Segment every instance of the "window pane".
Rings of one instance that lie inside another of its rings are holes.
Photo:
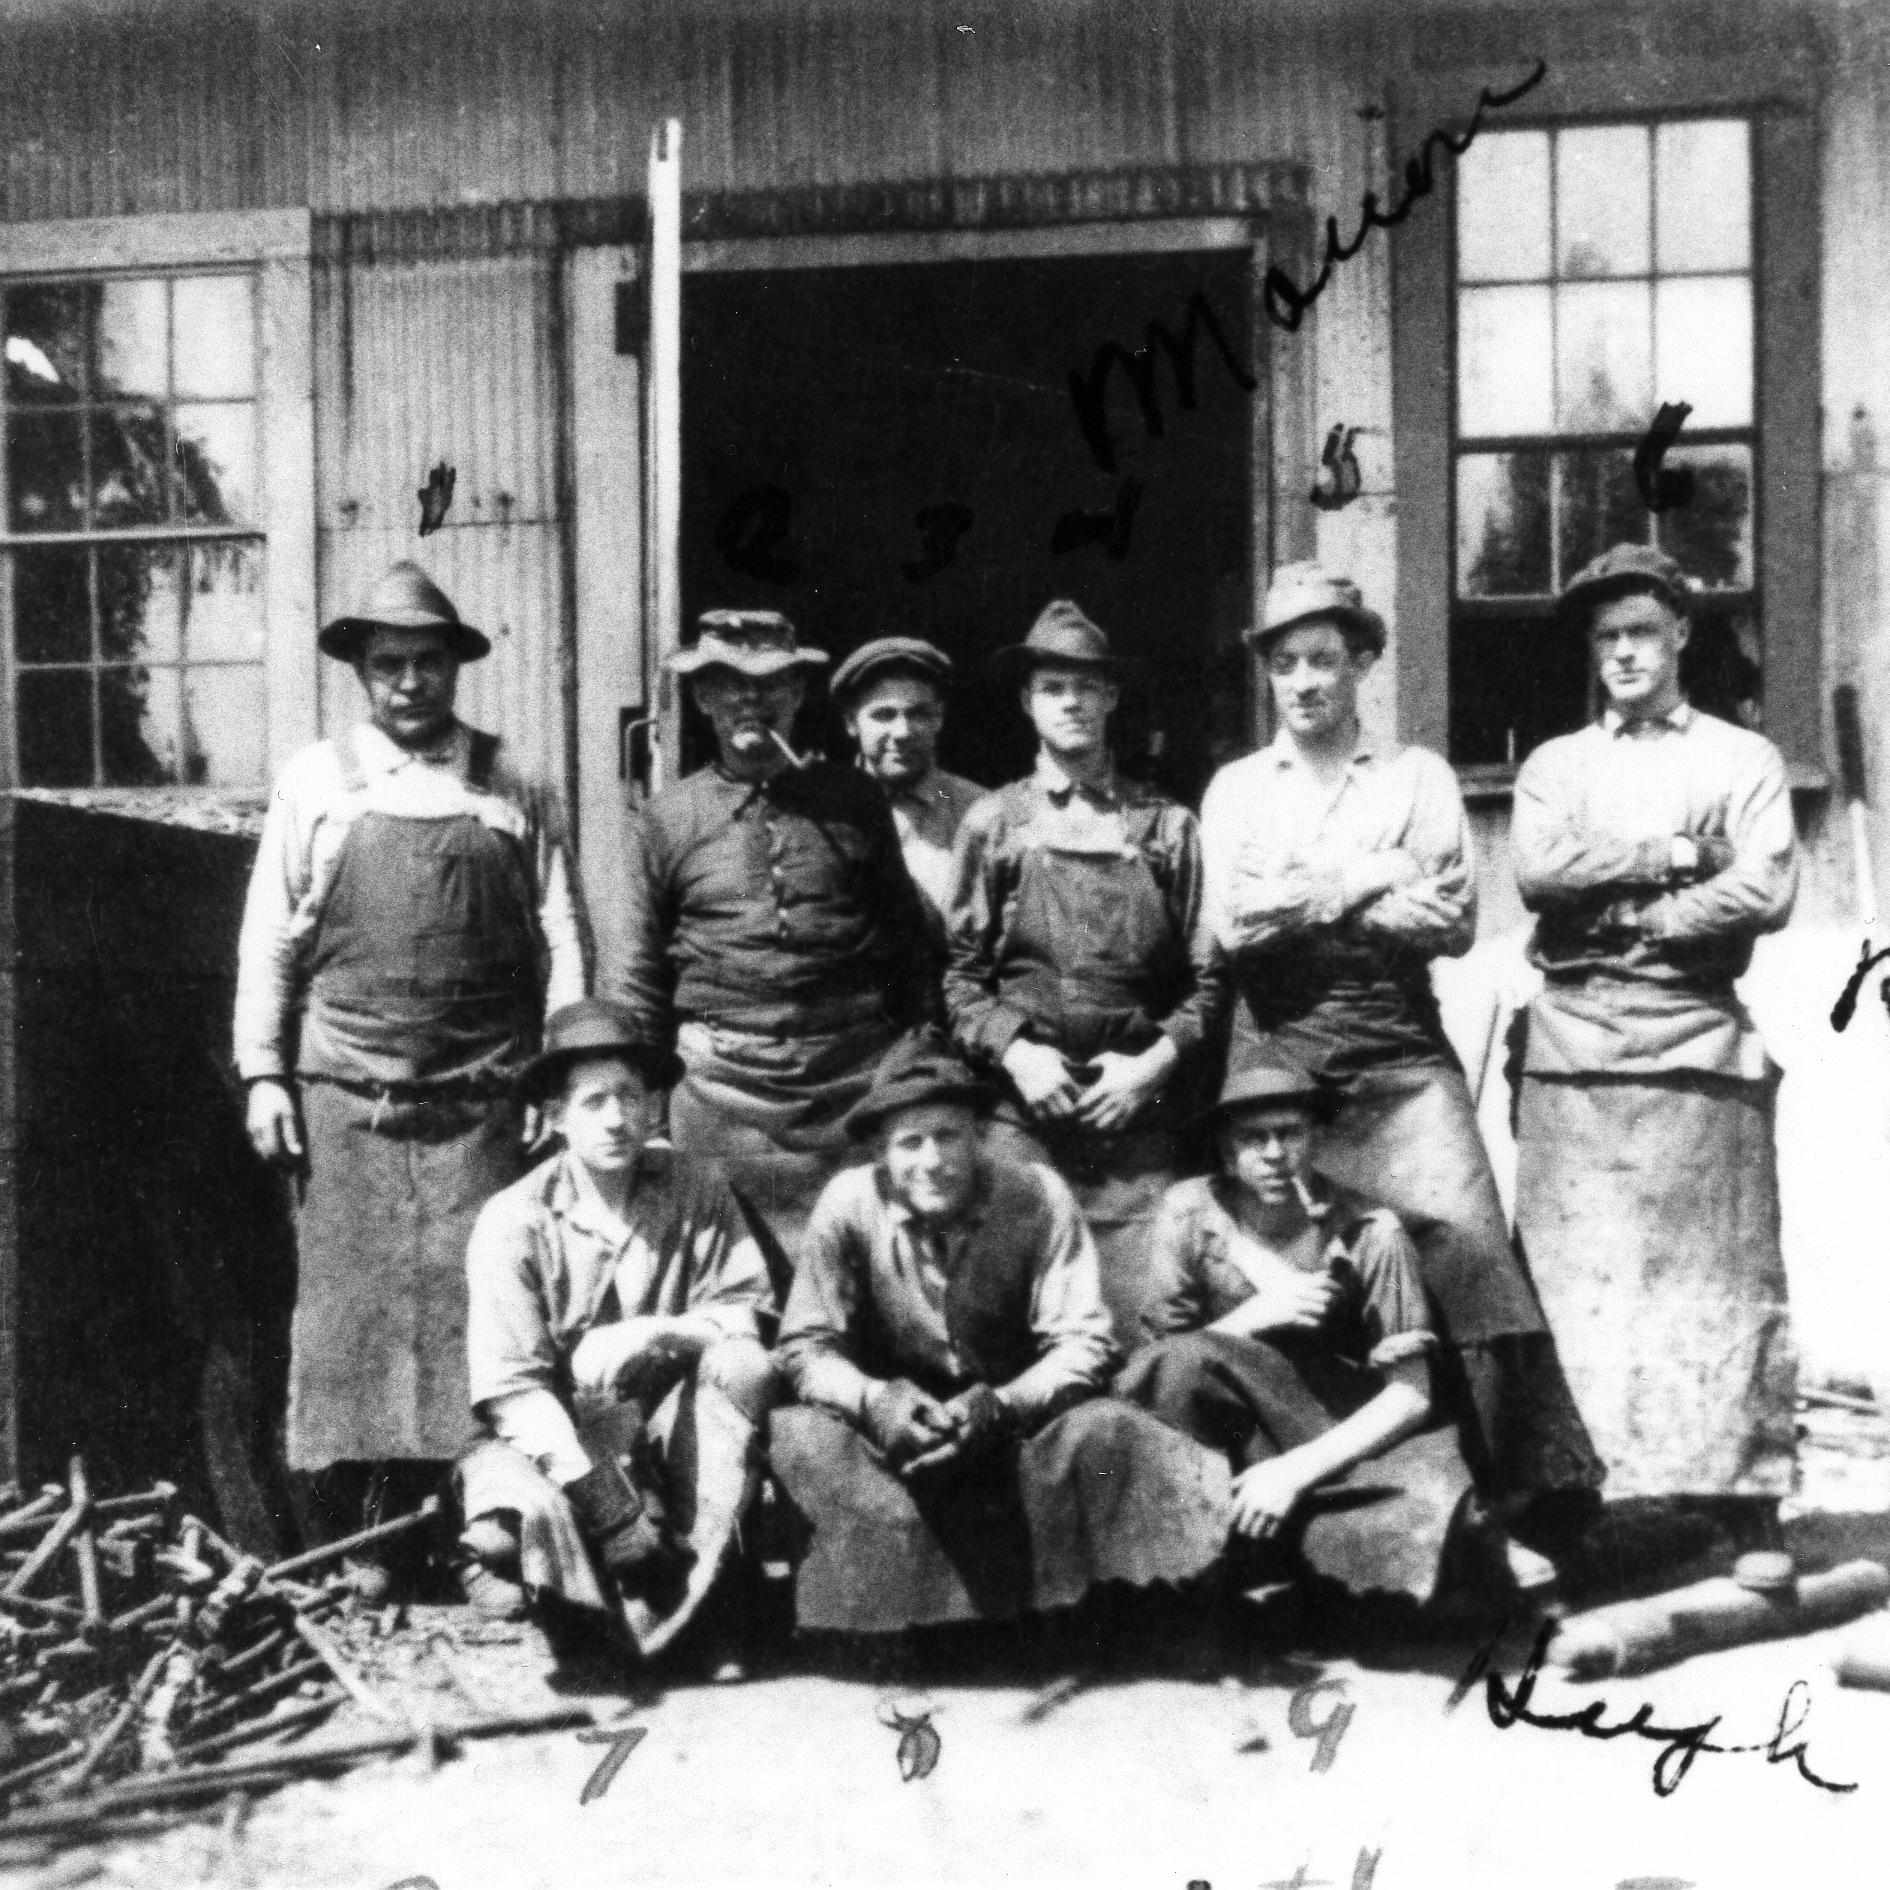
[[[16,677],[20,782],[28,787],[75,787],[92,785],[92,681],[90,671],[22,670]]]
[[[1519,764],[1543,739],[1579,728],[1588,717],[1589,663],[1585,640],[1564,630],[1553,618],[1519,618],[1507,621],[1461,621],[1453,623],[1450,636],[1450,759],[1461,766]]]
[[[177,778],[196,786],[254,786],[264,782],[266,708],[261,665],[189,668],[183,671],[183,716]]]
[[[9,416],[7,449],[8,509],[11,529],[24,532],[79,529],[83,523],[84,476],[79,412],[18,411]]]
[[[242,398],[254,392],[255,334],[252,280],[242,276],[179,278],[174,283],[174,356],[175,390],[179,397]]]
[[[1570,432],[1640,431],[1651,417],[1652,374],[1649,287],[1644,283],[1574,285],[1556,290],[1556,419],[1558,430]]]
[[[1467,437],[1547,432],[1552,421],[1551,376],[1552,359],[1550,289],[1519,287],[1464,291],[1459,298],[1459,429]]]
[[[1643,505],[1634,478],[1631,450],[1575,452],[1559,456],[1557,471],[1559,512],[1558,529],[1558,588],[1585,564],[1621,541],[1644,543],[1649,540],[1651,515]]]
[[[98,675],[103,786],[162,785],[176,779],[162,751],[168,732],[174,732],[180,718],[176,671],[139,668],[102,669]]]
[[[1461,281],[1546,279],[1550,272],[1549,139],[1546,131],[1483,134],[1456,163],[1458,272]]]
[[[1752,510],[1752,449],[1741,444],[1703,447],[1670,449],[1663,462],[1670,467],[1688,467],[1694,475],[1694,491],[1688,502],[1657,516],[1658,543],[1692,576],[1710,588],[1750,589],[1753,581]]]
[[[1762,729],[1763,667],[1761,641],[1750,600],[1709,597],[1694,609],[1691,633],[1681,661],[1681,680],[1690,700],[1701,709],[1748,728]]]
[[[1684,279],[1659,283],[1656,288],[1656,392],[1660,401],[1686,401],[1693,409],[1689,423],[1695,427],[1748,425],[1752,416],[1753,347],[1750,281],[1744,277]]]
[[[73,546],[12,554],[13,614],[16,655],[20,662],[87,662],[92,654],[87,551]]]
[[[103,662],[138,663],[175,660],[181,655],[179,577],[183,556],[181,547],[102,546],[96,551],[100,652]]]
[[[254,517],[255,409],[250,403],[214,405],[178,405],[174,411],[178,481],[183,517],[193,522],[220,524],[249,523]]]
[[[1460,596],[1545,594],[1551,591],[1549,461],[1548,454],[1491,454],[1463,456],[1457,463],[1457,582]]]
[[[193,546],[190,556],[191,582],[185,600],[184,653],[192,662],[260,662],[264,649],[264,632],[261,547],[250,544],[221,543]]]
[[[123,405],[94,410],[89,418],[92,438],[93,522],[100,529],[161,524],[167,521],[166,499],[170,482],[164,476],[167,451],[162,407]]]
[[[166,393],[166,283],[161,279],[110,279],[99,285],[100,298],[97,321],[97,373],[94,395],[111,393],[162,398]]]
[[[1737,270],[1749,267],[1751,210],[1749,129],[1743,120],[1703,120],[1662,124],[1655,133],[1657,263],[1661,271]]]
[[[1650,266],[1649,137],[1645,126],[1620,126],[1565,130],[1556,139],[1556,220],[1558,275],[1577,278],[1647,274]]]
[[[69,403],[82,391],[87,291],[83,287],[64,285],[31,285],[14,288],[6,294],[6,340],[7,384],[10,400],[21,403]]]

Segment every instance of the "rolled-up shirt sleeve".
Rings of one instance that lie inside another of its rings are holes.
[[[1067,1184],[1046,1168],[1037,1171],[1048,1198],[1048,1236],[1033,1286],[1030,1326],[1040,1351],[1035,1362],[999,1390],[1026,1430],[1035,1429],[1063,1408],[1103,1388],[1117,1360],[1110,1319],[1101,1293],[1099,1260],[1094,1241]]]
[[[1406,750],[1404,760],[1415,781],[1410,814],[1400,846],[1426,874],[1411,886],[1391,889],[1363,907],[1354,920],[1361,931],[1431,957],[1464,955],[1475,941],[1477,906],[1471,833],[1467,813],[1453,773],[1446,762],[1421,750]]]
[[[777,1355],[786,1380],[802,1403],[829,1408],[858,1425],[863,1419],[865,1402],[877,1383],[855,1364],[852,1353],[866,1292],[865,1274],[869,1264],[866,1231],[855,1225],[831,1189],[817,1203],[805,1235],[783,1319]]]
[[[1432,1326],[1416,1249],[1401,1223],[1391,1211],[1381,1210],[1370,1214],[1353,1233],[1348,1252],[1362,1289],[1364,1326],[1371,1343],[1368,1362],[1382,1371],[1408,1379],[1429,1394],[1429,1360],[1438,1342]]]

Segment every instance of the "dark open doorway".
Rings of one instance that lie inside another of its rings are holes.
[[[1014,698],[988,676],[990,654],[1021,638],[1048,599],[1072,596],[1138,666],[1117,722],[1123,764],[1193,801],[1216,765],[1248,746],[1246,666],[1238,635],[1251,613],[1254,410],[1238,375],[1252,365],[1247,253],[1200,252],[693,274],[685,278],[683,598],[687,619],[713,605],[764,604],[788,611],[807,639],[839,657],[874,635],[925,635],[953,655],[960,673],[944,744],[945,764],[992,785],[1026,768],[1032,744]],[[1153,379],[1161,432],[1154,434],[1127,373],[1111,371],[1104,403],[1116,466],[1105,472],[1078,422],[1069,383],[1109,342],[1140,349],[1153,319],[1181,336],[1196,308],[1192,408],[1180,404],[1172,361],[1161,355]],[[838,754],[845,737],[820,709],[801,731]],[[1121,500],[1128,480],[1140,498],[1125,524]],[[1097,516],[1094,532],[1067,522],[1077,512]],[[1204,307],[1228,349],[1197,318]]]

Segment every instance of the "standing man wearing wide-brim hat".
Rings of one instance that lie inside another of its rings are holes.
[[[857,770],[800,754],[791,740],[809,674],[826,668],[826,654],[801,644],[792,623],[777,611],[717,609],[702,616],[696,640],[667,659],[713,730],[718,753],[710,764],[654,795],[634,819],[623,956],[604,966],[600,984],[652,1040],[678,1052],[684,1072],[670,1099],[670,1130],[677,1149],[718,1162],[776,1239],[776,1270],[789,1261],[819,1189],[851,1151],[843,1123],[889,1044],[936,1008],[936,965],[920,898],[907,872],[884,796]]]
[[[956,835],[968,810],[986,790],[938,765],[937,754],[953,667],[949,656],[928,641],[907,636],[886,636],[859,646],[834,670],[832,699],[859,751],[859,766],[886,794],[908,870],[926,903],[942,951]]]
[[[1105,634],[1074,603],[1058,600],[1044,609],[1024,641],[1000,655],[1040,741],[1034,772],[978,802],[961,827],[954,869],[946,998],[954,1033],[967,1054],[998,1077],[1004,1092],[992,1135],[1021,1154],[1047,1156],[1071,1184],[1098,1239],[1104,1293],[1121,1340],[1135,1333],[1145,1282],[1147,1232],[1163,1190],[1176,1177],[1191,1077],[1216,1048],[1224,1017],[1225,975],[1206,915],[1198,828],[1189,810],[1117,772],[1107,740],[1122,671]]]
[[[1271,692],[1278,732],[1269,745],[1219,770],[1202,801],[1203,842],[1213,927],[1230,960],[1235,991],[1229,1060],[1264,1054],[1288,1058],[1334,1083],[1342,1105],[1320,1142],[1319,1165],[1338,1184],[1393,1207],[1412,1229],[1438,1320],[1440,1401],[1455,1420],[1485,1496],[1516,1513],[1550,1493],[1591,1491],[1601,1473],[1554,1355],[1541,1307],[1518,1261],[1467,1083],[1445,1036],[1429,973],[1435,958],[1461,956],[1474,942],[1476,903],[1467,816],[1452,768],[1434,752],[1368,736],[1357,712],[1361,684],[1386,647],[1385,624],[1349,579],[1306,562],[1280,568],[1269,589],[1261,622],[1249,633]],[[1542,1514],[1588,1501],[1554,1494]]]
[[[320,649],[354,668],[367,696],[367,719],[291,758],[272,796],[250,885],[239,947],[234,1049],[249,1092],[249,1135],[263,1158],[299,1176],[298,1267],[287,1436],[290,1466],[319,1473],[316,1490],[338,1531],[360,1526],[362,1507],[401,1502],[438,1477],[469,1435],[463,1254],[482,1203],[524,1170],[522,1118],[511,1081],[535,1051],[545,1011],[584,995],[588,972],[588,933],[556,794],[524,776],[499,739],[460,723],[454,709],[459,667],[491,649],[418,565],[403,560],[384,575],[358,611],[325,626]]]
[[[1678,1498],[1716,1512],[1738,1544],[1766,1543],[1795,1478],[1794,1370],[1780,1242],[1773,1118],[1778,1072],[1735,991],[1759,936],[1786,924],[1796,889],[1795,828],[1782,756],[1765,737],[1692,708],[1680,682],[1693,590],[1678,566],[1652,546],[1619,544],[1577,572],[1562,594],[1563,634],[1587,637],[1605,707],[1596,723],[1536,748],[1516,779],[1511,848],[1524,904],[1537,915],[1531,954],[1546,983],[1529,1007],[1519,1106],[1518,1228],[1579,1402],[1607,1467],[1609,1496]]]

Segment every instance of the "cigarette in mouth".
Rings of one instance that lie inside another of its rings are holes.
[[[768,725],[766,732],[788,762],[797,770],[804,770],[808,764],[807,759],[798,753],[792,746],[772,725]]]

